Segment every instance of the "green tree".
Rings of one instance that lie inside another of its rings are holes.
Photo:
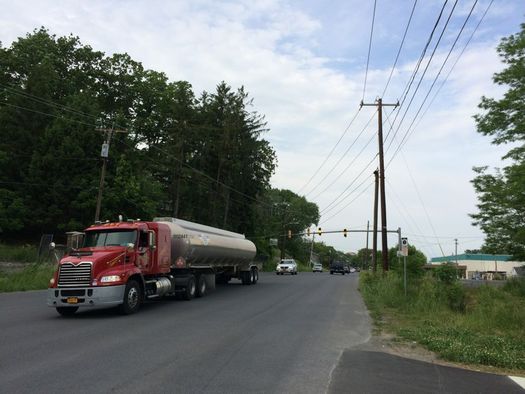
[[[492,142],[497,145],[511,143],[515,145],[503,158],[511,160],[511,164],[503,169],[496,169],[494,174],[489,173],[487,167],[474,167],[476,177],[471,181],[478,196],[478,212],[471,215],[474,224],[480,226],[486,237],[482,250],[489,253],[511,253],[514,259],[525,259],[525,109],[524,105],[525,89],[525,24],[521,24],[521,32],[503,39],[497,49],[499,55],[506,67],[503,71],[494,75],[493,82],[508,88],[501,100],[483,97],[479,106],[484,112],[475,116],[478,132],[492,137]]]
[[[424,266],[427,262],[427,258],[424,253],[419,250],[413,245],[408,245],[407,268],[407,274],[416,277],[421,276],[424,272]],[[404,269],[404,263],[403,258],[398,258],[397,256],[398,246],[389,249],[389,264],[390,268],[394,271],[402,274]]]

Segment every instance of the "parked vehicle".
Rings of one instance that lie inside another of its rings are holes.
[[[276,274],[279,275],[283,275],[286,273],[288,273],[292,275],[297,275],[297,265],[294,259],[284,259],[280,261],[280,262],[276,267]]]
[[[317,272],[321,272],[321,273],[323,272],[323,268],[322,264],[318,263],[315,263],[312,268],[312,270],[314,273]]]
[[[343,276],[345,273],[345,265],[343,262],[339,261],[334,261],[330,262],[330,274],[337,273],[341,273]]]
[[[47,295],[47,304],[62,315],[73,315],[79,308],[97,306],[117,306],[124,315],[136,312],[145,300],[170,295],[177,295],[186,300],[203,296],[215,287],[216,282],[227,282],[232,278],[240,279],[244,285],[257,284],[260,266],[252,262],[256,252],[255,245],[241,234],[173,218],[157,218],[152,222],[133,221],[109,223],[96,223],[81,233],[72,233],[81,247],[70,251],[61,259],[50,283]]]

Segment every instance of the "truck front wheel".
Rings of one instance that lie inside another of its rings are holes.
[[[136,313],[140,307],[141,297],[141,289],[138,283],[134,280],[130,280],[126,285],[123,298],[123,303],[119,307],[119,312],[126,315]]]
[[[57,312],[61,315],[64,316],[71,316],[80,308],[76,307],[56,307]]]

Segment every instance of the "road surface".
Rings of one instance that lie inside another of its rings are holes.
[[[398,360],[385,359],[380,362],[358,348],[367,344],[371,331],[371,322],[357,290],[358,275],[330,275],[325,272],[321,274],[301,273],[295,276],[278,276],[274,274],[262,274],[256,286],[242,286],[237,280],[222,286],[208,296],[190,301],[164,300],[146,303],[136,315],[120,316],[113,310],[95,310],[81,311],[71,318],[63,318],[45,304],[45,291],[0,294],[0,386],[5,393],[95,393],[104,392],[127,393],[283,393],[374,392],[373,387],[386,387],[384,381],[377,380],[377,368],[380,364],[387,370],[392,370],[392,365],[401,365]],[[400,391],[413,386],[414,377],[408,372],[404,381],[412,386],[395,385]],[[431,379],[425,378],[426,385],[441,393],[439,384]],[[519,386],[509,381],[510,388],[518,390]]]

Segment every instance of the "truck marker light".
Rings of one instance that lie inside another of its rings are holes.
[[[55,279],[53,278],[51,278],[49,282],[50,286],[53,286],[55,283]]]

